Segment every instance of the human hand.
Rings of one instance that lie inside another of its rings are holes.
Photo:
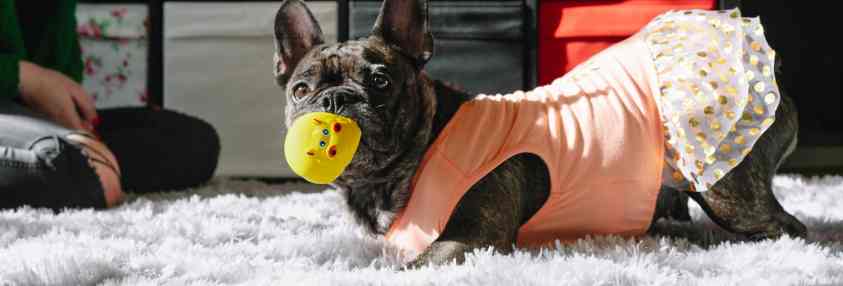
[[[80,85],[68,77],[56,71],[48,69],[26,61],[20,61],[20,93],[24,103],[34,110],[45,115],[55,122],[68,128],[85,130],[90,132],[94,132],[94,123],[97,117],[94,101]]]

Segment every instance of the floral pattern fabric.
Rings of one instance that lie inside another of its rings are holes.
[[[84,73],[83,86],[95,100],[97,108],[102,108],[146,105],[148,97],[146,83],[147,77],[148,21],[148,9],[146,5],[140,4],[80,4],[77,8],[77,31],[79,35],[84,65]]]

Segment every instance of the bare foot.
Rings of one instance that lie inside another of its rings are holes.
[[[107,208],[113,207],[118,205],[124,201],[125,195],[122,190],[120,178],[120,169],[116,158],[107,147],[101,142],[91,137],[79,134],[72,134],[67,136],[67,139],[72,141],[81,145],[84,153],[88,156],[90,165],[92,166],[99,177],[105,193],[104,194]]]

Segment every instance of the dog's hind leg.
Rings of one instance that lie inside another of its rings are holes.
[[[783,95],[776,116],[774,124],[761,136],[745,159],[706,192],[690,193],[690,197],[696,201],[713,221],[726,230],[745,235],[752,239],[776,238],[784,234],[796,237],[805,237],[807,233],[806,227],[794,217],[782,208],[772,191],[772,180],[779,166],[793,148],[796,139],[798,124],[796,109],[791,99]]]
[[[688,208],[688,197],[687,193],[667,186],[661,186],[657,199],[656,208],[653,218],[653,223],[663,218],[679,221],[691,221]]]

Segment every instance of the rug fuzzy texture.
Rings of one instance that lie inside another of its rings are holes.
[[[774,178],[775,192],[785,208],[804,222],[811,232],[807,240],[787,238],[757,242],[740,242],[714,225],[692,201],[690,206],[694,223],[659,221],[658,234],[632,240],[609,236],[586,238],[576,243],[538,250],[520,250],[508,255],[500,255],[489,249],[476,250],[463,265],[448,264],[413,270],[402,269],[393,249],[385,245],[381,237],[368,235],[354,223],[340,195],[332,190],[299,192],[295,186],[218,179],[203,187],[183,192],[132,196],[124,206],[104,211],[70,210],[57,214],[41,209],[23,208],[0,212],[0,285],[826,285],[843,284],[843,224],[843,177],[806,177],[783,175]]]

